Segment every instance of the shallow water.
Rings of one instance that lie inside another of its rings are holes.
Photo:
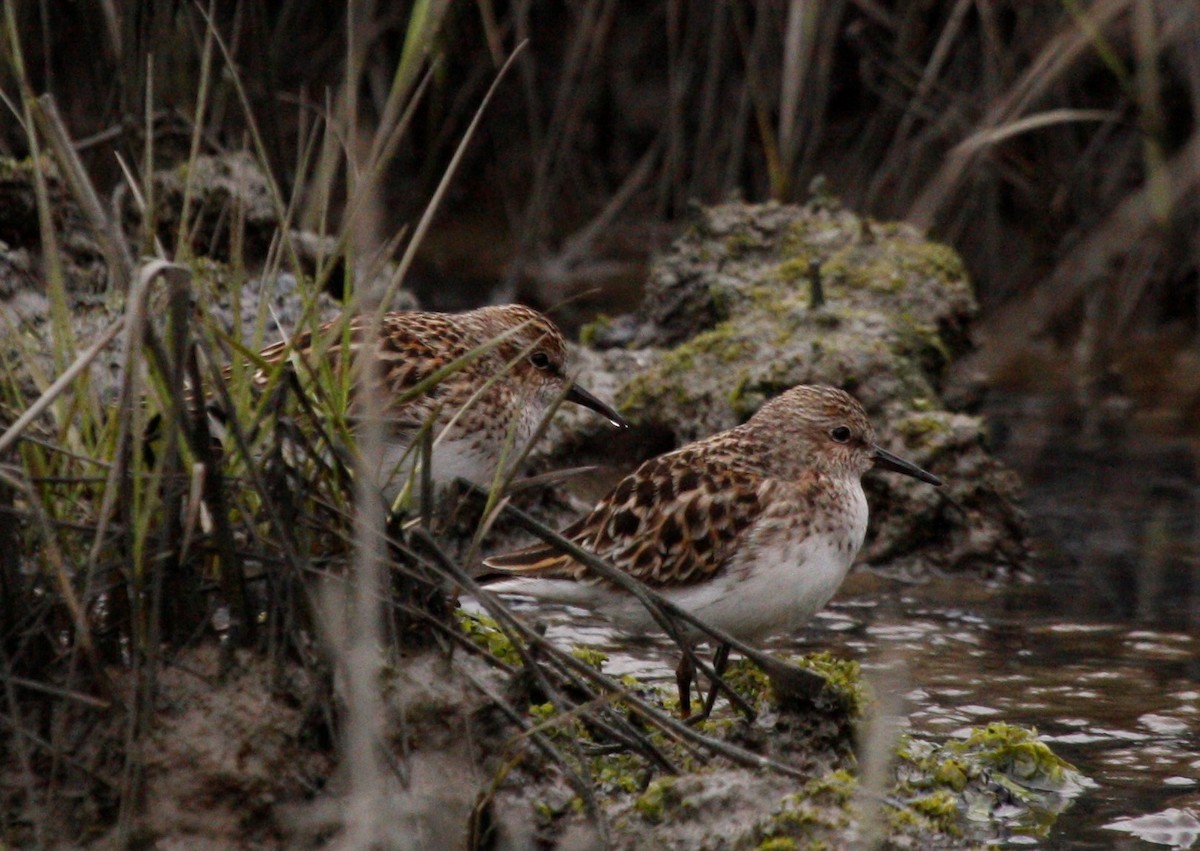
[[[985,410],[997,453],[1021,475],[1040,554],[1032,566],[1036,581],[989,585],[970,577],[942,577],[920,585],[900,583],[860,568],[853,572],[833,602],[798,636],[766,646],[776,653],[827,651],[858,660],[903,730],[942,737],[995,719],[1036,728],[1053,748],[1095,782],[1057,819],[1045,846],[1078,848],[1200,847],[1200,441],[1152,436],[1133,414],[1087,441],[1059,398],[994,394]],[[629,674],[674,689],[675,648],[665,639],[635,646],[615,635],[604,621],[579,609],[541,607],[537,614],[560,645],[585,644],[609,653],[608,674]],[[1128,832],[1106,828],[1137,819]],[[1029,844],[1028,838],[1012,837],[1011,845]]]
[[[885,689],[904,730],[944,738],[970,726],[999,720],[1036,728],[1051,746],[1096,783],[1057,819],[1048,841],[1055,846],[1076,848],[1165,847],[1103,827],[1117,820],[1155,814],[1174,808],[1200,810],[1200,639],[1184,632],[1152,629],[1102,618],[1063,620],[1056,599],[1070,592],[1065,579],[1006,587],[985,587],[976,580],[943,578],[919,586],[904,585],[860,571],[802,634],[767,646],[776,653],[804,653],[822,649],[860,661],[876,689]],[[627,674],[673,689],[674,652],[666,640],[631,646],[596,617],[576,608],[541,606],[536,618],[547,624],[549,637],[562,645],[584,644],[609,653],[606,673]],[[1175,847],[1186,847],[1187,830],[1169,833]],[[1014,836],[1012,845],[1027,845],[1029,840]]]

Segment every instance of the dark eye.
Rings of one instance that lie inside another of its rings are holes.
[[[529,361],[535,368],[543,370],[549,369],[551,361],[548,355],[542,351],[536,351],[530,355]]]
[[[832,429],[829,434],[831,438],[838,443],[845,443],[850,440],[852,433],[850,428],[843,426]]]

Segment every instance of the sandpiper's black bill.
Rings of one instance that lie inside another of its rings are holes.
[[[629,423],[614,409],[577,384],[573,384],[565,396],[565,400],[593,410],[606,418],[615,426],[623,429],[629,427]]]
[[[914,464],[899,457],[877,446],[874,451],[875,466],[909,476],[936,486],[941,486],[942,482],[939,478],[918,467]]]

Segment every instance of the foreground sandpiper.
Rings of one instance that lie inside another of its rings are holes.
[[[433,416],[432,478],[437,484],[461,477],[485,487],[490,485],[508,443],[510,457],[516,457],[551,407],[562,399],[595,410],[620,428],[627,425],[617,412],[566,376],[567,349],[562,333],[544,314],[519,304],[486,307],[459,314],[411,311],[385,313],[380,317],[374,355],[380,363],[386,441],[382,463],[385,495],[392,499],[407,480],[413,465],[405,457],[421,427]],[[336,368],[345,350],[342,324],[335,320],[317,330],[264,349],[260,356],[270,365],[291,357],[310,365],[316,357]],[[371,316],[352,317],[349,324],[348,347],[352,357],[359,357],[367,344]],[[410,392],[442,368],[488,344],[492,345],[418,396]]]
[[[939,486],[940,479],[877,446],[874,431],[860,403],[843,391],[829,386],[799,386],[766,403],[747,423],[644,463],[562,535],[651,587],[682,609],[748,643],[799,628],[827,603],[839,587],[863,543],[869,513],[860,477],[875,465]],[[631,633],[644,633],[656,627],[652,615],[634,596],[591,574],[586,567],[549,546],[541,545],[485,560],[487,568],[508,575],[490,584],[491,590],[591,608]],[[682,715],[690,715],[691,669],[686,653],[677,672]],[[694,642],[702,637],[691,632],[687,640]]]

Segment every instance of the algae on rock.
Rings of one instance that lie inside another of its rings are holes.
[[[1025,521],[1015,502],[1018,480],[988,453],[983,423],[976,417],[947,410],[940,397],[946,366],[968,348],[967,330],[978,309],[961,262],[949,247],[929,241],[909,225],[876,223],[830,205],[732,204],[699,210],[697,220],[653,268],[643,307],[636,316],[607,320],[588,330],[616,377],[616,398],[621,411],[637,428],[669,433],[677,445],[744,423],[767,399],[797,384],[825,383],[842,387],[860,399],[877,428],[880,443],[940,475],[947,484],[939,491],[901,477],[868,474],[865,483],[875,518],[862,560],[899,569],[932,567],[996,572],[1021,564],[1027,552]],[[812,305],[813,276],[819,277],[824,304]],[[588,382],[607,369],[595,363],[586,372]]]

